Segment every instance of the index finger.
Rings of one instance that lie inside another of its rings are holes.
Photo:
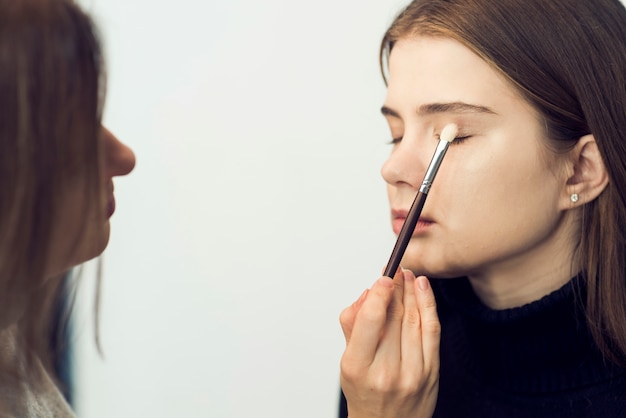
[[[394,285],[391,279],[383,276],[375,282],[368,294],[356,316],[350,340],[346,348],[344,356],[359,364],[370,365],[374,359],[381,335],[387,320],[387,309],[391,301],[394,289]]]

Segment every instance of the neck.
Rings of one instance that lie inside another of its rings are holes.
[[[481,301],[487,306],[492,309],[500,310],[522,306],[529,303],[537,300],[560,288],[565,284],[576,274],[569,269],[559,269],[555,268],[553,272],[545,272],[541,275],[534,275],[530,274],[525,277],[515,277],[515,279],[508,280],[490,277],[486,278],[478,277],[468,277],[474,291]]]

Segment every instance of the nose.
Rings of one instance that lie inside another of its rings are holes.
[[[122,176],[128,174],[133,170],[136,161],[134,152],[129,147],[124,144],[113,134],[106,128],[102,126],[102,131],[104,146],[104,150],[105,174],[107,178],[111,178],[115,176]]]
[[[415,190],[419,189],[428,164],[428,151],[426,151],[424,146],[419,147],[417,141],[412,141],[405,137],[399,143],[395,145],[390,155],[381,168],[381,173],[383,178],[390,186],[401,187],[409,187]]]

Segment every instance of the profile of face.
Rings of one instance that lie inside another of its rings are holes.
[[[452,39],[441,37],[413,37],[401,39],[394,45],[389,57],[388,92],[382,111],[389,125],[393,139],[393,150],[381,170],[387,184],[393,230],[398,234],[419,187],[438,141],[438,135],[446,124],[453,122],[459,126],[458,139],[451,144],[430,191],[420,219],[402,261],[402,267],[433,277],[456,277],[465,275],[485,279],[505,275],[525,275],[534,279],[553,273],[560,266],[556,259],[569,264],[576,234],[575,217],[567,187],[568,171],[564,163],[566,156],[559,156],[546,148],[546,134],[538,114],[508,80],[467,47]]]
[[[113,178],[119,176],[123,176],[131,172],[135,165],[135,156],[132,150],[124,144],[107,129],[102,126],[100,138],[103,155],[101,169],[101,183],[99,193],[99,201],[94,205],[87,205],[89,211],[85,212],[84,179],[77,179],[76,183],[71,185],[62,199],[62,209],[58,219],[55,223],[52,238],[53,246],[49,259],[46,276],[51,277],[62,273],[75,266],[100,255],[108,244],[110,232],[110,218],[115,210],[115,204]]]

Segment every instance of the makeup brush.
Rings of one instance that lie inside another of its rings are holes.
[[[414,231],[422,211],[427,196],[433,181],[449,145],[456,137],[459,129],[455,123],[449,123],[442,129],[439,142],[426,172],[418,193],[409,211],[399,234],[395,245],[384,273],[384,276],[393,277],[399,266],[402,258]]]

